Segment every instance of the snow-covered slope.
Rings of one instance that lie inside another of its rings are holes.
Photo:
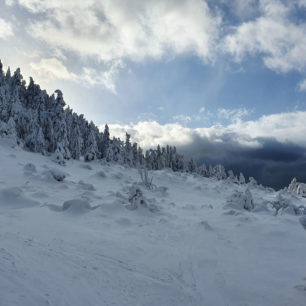
[[[277,216],[271,203],[279,203],[279,194],[273,191],[256,186],[249,186],[253,199],[253,205],[245,191],[247,186],[164,170],[152,172],[154,187],[149,189],[142,185],[138,171],[117,165],[104,164],[100,161],[86,163],[79,161],[69,161],[66,166],[61,167],[42,155],[11,148],[5,139],[0,139],[0,306],[15,305],[31,306],[40,305],[88,305],[195,305],[306,305],[306,232],[302,225],[305,218],[280,211]],[[282,198],[296,206],[305,205],[304,199],[285,194]]]

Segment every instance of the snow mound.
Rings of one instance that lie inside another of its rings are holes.
[[[213,231],[213,230],[212,226],[207,222],[209,221],[203,220],[199,222],[199,226],[204,228],[205,230],[209,231]]]
[[[66,178],[67,174],[61,170],[59,169],[53,168],[55,169],[48,170],[44,172],[44,176],[48,179],[50,180],[54,180],[60,182],[61,182]]]
[[[96,174],[97,177],[102,178],[106,178],[106,176],[105,172],[101,170],[102,171],[98,171]]]
[[[33,200],[27,198],[23,193],[22,189],[18,187],[12,187],[10,188],[5,188],[1,190],[0,191],[0,207],[4,207],[16,209],[29,207],[39,205],[39,203]]]
[[[269,207],[271,203],[269,201],[263,200],[258,203],[256,203],[256,205],[253,210],[253,212],[259,213],[263,212],[261,213],[271,213],[270,209],[269,208]]]
[[[97,189],[91,184],[83,182],[85,181],[80,180],[78,184],[79,184],[79,188],[80,186],[83,190],[90,191],[94,191]]]
[[[88,170],[92,170],[92,167],[90,165],[86,164],[81,164],[80,167],[81,168]]]
[[[280,213],[284,214],[297,215],[305,215],[306,213],[305,205],[304,207],[303,205],[297,206],[292,203],[292,199],[289,197],[279,193],[277,196],[276,200],[271,203],[272,207],[275,211],[275,215],[279,214]]]
[[[24,172],[27,174],[32,174],[37,172],[35,165],[31,163],[27,163],[24,167]]]
[[[302,216],[304,217],[300,217],[299,221],[305,230],[306,230],[306,216]]]
[[[119,180],[123,179],[123,175],[124,177],[123,173],[119,172],[115,173],[112,175],[113,180],[114,179]]]
[[[81,214],[86,213],[91,210],[93,209],[87,200],[83,199],[72,199],[74,200],[69,200],[64,202],[62,206],[62,210],[70,213],[77,214]]]
[[[156,189],[154,191],[156,194],[162,197],[164,197],[168,195],[168,188],[164,186],[158,186],[160,187],[156,187]]]
[[[246,210],[250,211],[254,209],[254,203],[252,195],[249,189],[247,188],[244,193],[236,190],[227,200],[226,204],[224,208],[228,208],[238,210]]]

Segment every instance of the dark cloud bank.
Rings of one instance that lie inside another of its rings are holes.
[[[269,186],[278,189],[288,186],[292,178],[295,177],[302,182],[306,181],[306,159],[305,148],[289,142],[283,143],[279,142],[273,138],[260,138],[254,139],[261,144],[261,148],[252,148],[242,145],[237,142],[237,135],[233,133],[222,135],[222,142],[217,142],[212,139],[205,138],[195,135],[191,145],[179,147],[179,149],[187,158],[194,157],[199,165],[204,162],[207,165],[223,164],[227,170],[232,170],[238,175],[240,171],[247,177],[253,176],[257,181],[265,186]]]

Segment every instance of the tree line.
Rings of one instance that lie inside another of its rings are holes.
[[[30,78],[28,85],[24,80],[19,68],[12,74],[9,67],[5,73],[0,60],[0,134],[12,137],[18,144],[31,151],[53,156],[59,164],[65,164],[66,160],[72,159],[90,161],[104,158],[108,162],[114,162],[133,167],[144,167],[149,170],[157,170],[169,168],[175,171],[185,171],[209,177],[213,176],[219,179],[229,178],[242,184],[246,181],[241,173],[239,178],[235,177],[232,171],[226,172],[222,165],[208,167],[204,164],[198,168],[193,159],[186,162],[183,155],[178,153],[175,146],[159,147],[144,151],[136,142],[132,143],[128,132],[124,141],[116,137],[111,138],[107,123],[102,133],[92,121],[88,123],[83,114],[79,115],[66,105],[61,90],[56,90],[51,96]]]

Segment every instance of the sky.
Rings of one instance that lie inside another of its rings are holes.
[[[103,129],[105,123],[109,123],[111,134],[123,138],[126,130],[144,148],[168,144],[174,145],[188,157],[194,157],[198,163],[221,163],[237,172],[242,171],[248,176],[253,176],[263,183],[277,188],[286,185],[293,176],[306,181],[306,25],[306,0],[85,0],[0,0],[0,57],[5,67],[20,68],[25,79],[31,77],[51,94],[58,88],[62,90],[67,104]]]

